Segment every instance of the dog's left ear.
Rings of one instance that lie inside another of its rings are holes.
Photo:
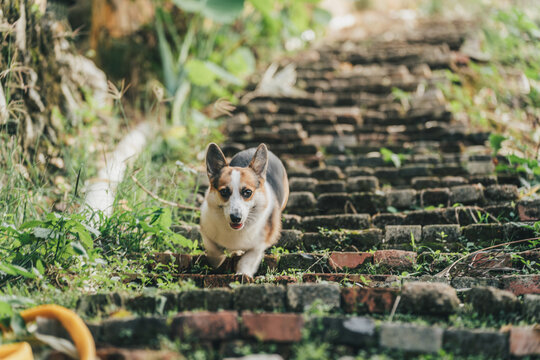
[[[263,178],[266,178],[266,174],[268,162],[268,151],[266,146],[264,143],[259,145],[249,165],[249,167],[253,169],[257,175]]]
[[[223,167],[228,165],[225,157],[223,153],[217,144],[211,143],[208,147],[206,155],[206,162],[207,172],[210,179],[211,179],[219,175]]]

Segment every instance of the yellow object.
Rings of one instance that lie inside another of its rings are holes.
[[[5,360],[34,360],[31,347],[27,342],[20,342],[22,343],[17,343],[5,345],[0,346],[0,359]]]
[[[96,352],[94,340],[88,328],[79,316],[73,311],[57,305],[50,304],[35,307],[21,312],[20,314],[25,322],[30,322],[35,321],[37,317],[49,318],[58,320],[71,336],[81,360],[96,360]],[[0,360],[33,360],[33,357],[30,345],[27,343],[17,343],[0,346]]]

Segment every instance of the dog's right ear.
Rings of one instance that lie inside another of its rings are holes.
[[[223,168],[228,165],[225,157],[218,145],[214,143],[210,143],[207,150],[206,157],[206,162],[207,172],[210,179],[211,179],[219,175],[219,174]]]

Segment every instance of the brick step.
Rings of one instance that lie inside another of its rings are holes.
[[[286,357],[292,352],[290,346],[303,340],[328,343],[334,346],[340,346],[340,353],[354,355],[361,349],[369,349],[418,354],[425,353],[431,354],[443,351],[465,355],[477,355],[507,358],[511,355],[535,355],[539,353],[538,338],[537,333],[531,325],[505,327],[504,329],[488,328],[481,329],[448,327],[443,324],[423,325],[413,323],[384,321],[377,324],[374,318],[367,316],[323,315],[302,316],[296,313],[278,313],[226,310],[217,312],[209,311],[183,312],[170,316],[149,315],[116,319],[112,318],[88,324],[97,342],[98,347],[155,347],[164,338],[185,344],[184,348],[189,349],[189,344],[197,344],[196,349],[205,349],[222,358],[228,356],[240,356],[243,352],[237,348],[245,349],[256,344],[264,349],[264,344],[274,344],[273,350]],[[64,335],[60,326],[51,320],[46,320],[38,328],[40,333],[60,337]],[[139,356],[155,353],[150,350],[139,350]],[[99,354],[109,355],[104,349]]]
[[[400,313],[410,313],[416,315],[431,315],[443,318],[448,315],[468,311],[460,308],[459,303],[471,304],[479,315],[493,314],[498,316],[501,310],[507,310],[508,314],[519,313],[523,307],[528,310],[534,305],[539,306],[540,298],[538,284],[533,284],[534,279],[530,276],[510,277],[498,281],[489,279],[457,278],[452,283],[444,281],[444,277],[429,281],[416,278],[407,278],[402,281],[394,280],[390,287],[372,287],[370,278],[367,274],[358,284],[346,287],[334,282],[320,283],[288,283],[283,285],[265,284],[235,284],[231,287],[189,289],[173,291],[148,291],[141,293],[101,293],[81,296],[77,302],[77,312],[86,317],[93,317],[111,314],[122,308],[137,314],[164,314],[177,311],[206,310],[210,311],[227,310],[247,311],[308,312],[314,307],[324,307],[327,312],[335,313],[360,314],[370,313],[377,314],[390,312],[398,296],[402,296],[396,310]],[[516,284],[520,285],[529,284],[528,293],[523,290],[511,292]],[[525,314],[524,318],[532,319],[539,315],[533,311]],[[215,277],[219,275],[209,275],[206,277]],[[484,303],[477,302],[482,298]]]
[[[340,182],[321,182],[317,186],[320,193],[316,198],[313,192],[303,191],[291,192],[285,211],[286,213],[304,216],[315,215],[348,214],[368,214],[372,215],[385,212],[403,210],[401,211],[429,209],[435,207],[442,209],[455,209],[466,205],[485,206],[488,211],[495,212],[500,211],[505,212],[513,207],[513,201],[518,199],[516,189],[510,185],[492,185],[485,190],[480,184],[474,184],[454,186],[450,188],[439,188],[422,190],[418,192],[411,189],[388,191],[358,192],[321,192],[321,188],[326,186],[331,191],[344,184]],[[478,218],[476,222],[482,221]],[[498,213],[496,217],[502,215]]]

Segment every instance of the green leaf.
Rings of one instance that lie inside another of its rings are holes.
[[[29,271],[22,267],[17,265],[10,264],[4,263],[0,263],[0,272],[3,272],[8,275],[17,276],[22,276],[26,278],[35,278],[36,276],[33,272]]]
[[[313,14],[313,19],[317,24],[322,25],[326,25],[331,21],[332,17],[331,13],[324,9],[318,7],[314,9]]]
[[[245,47],[241,47],[236,49],[232,54],[225,59],[224,64],[225,68],[230,72],[236,76],[240,77],[244,77],[249,75],[254,72],[256,64],[255,58],[252,52],[249,48]]]
[[[249,0],[249,1],[253,6],[253,7],[266,17],[271,16],[272,10],[273,12],[274,3],[273,1],[263,0]]]
[[[501,134],[490,134],[489,138],[489,142],[493,152],[494,157],[495,156],[501,148],[501,143],[507,139],[507,137]]]
[[[186,64],[186,68],[188,72],[188,77],[191,83],[195,85],[202,86],[208,86],[214,82],[216,78],[216,74],[208,68],[205,62],[197,59],[190,59]]]
[[[56,234],[54,230],[46,228],[40,227],[35,227],[32,231],[33,235],[37,238],[42,239],[48,239],[54,237],[56,237]]]
[[[219,23],[229,23],[234,21],[238,17],[242,14],[244,6],[244,0],[207,0],[205,5],[202,9],[202,14],[207,17]]]
[[[0,318],[11,317],[13,313],[12,307],[11,306],[8,302],[2,301],[0,301]]]
[[[72,249],[78,254],[87,257],[88,255],[88,254],[85,248],[80,242],[76,241],[72,241],[70,245],[71,245]]]
[[[207,68],[211,71],[219,78],[225,80],[225,81],[234,85],[240,86],[243,84],[242,81],[235,76],[216,64],[212,62],[206,61],[205,64]]]

